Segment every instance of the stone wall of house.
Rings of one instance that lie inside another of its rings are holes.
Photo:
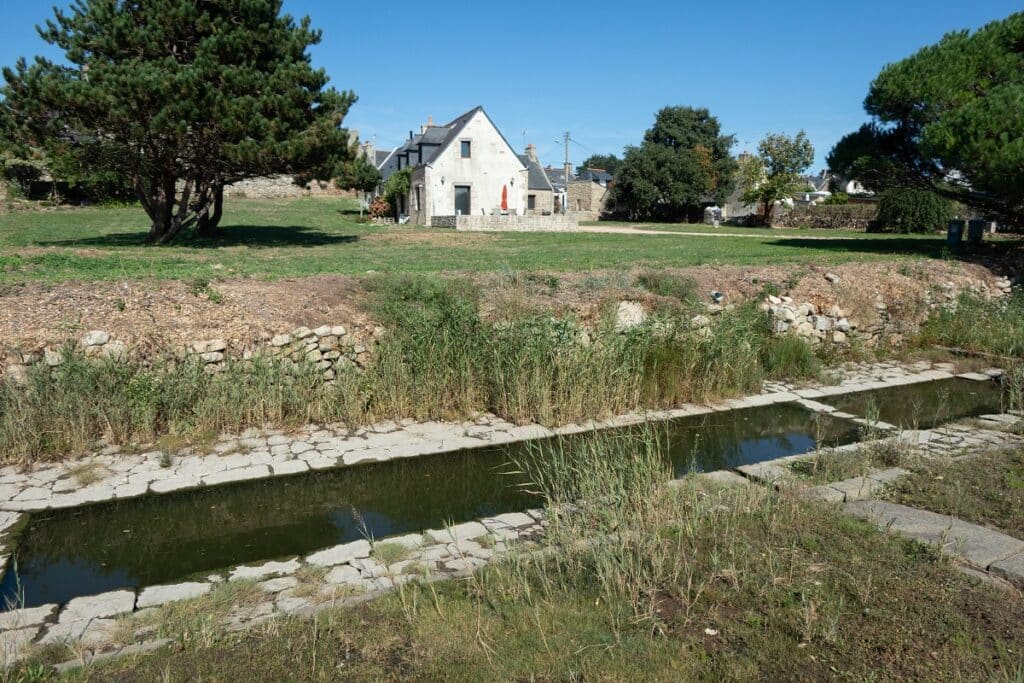
[[[383,328],[374,325],[353,329],[338,325],[325,325],[314,329],[301,327],[252,343],[224,339],[196,340],[170,350],[179,359],[193,358],[202,362],[206,371],[212,373],[221,372],[228,361],[245,361],[257,358],[269,358],[316,364],[326,380],[333,380],[339,371],[350,368],[363,369],[369,364],[373,347],[383,334]],[[12,349],[4,353],[3,374],[20,383],[25,381],[29,367],[38,364],[55,367],[64,363],[65,347],[45,345],[28,351]],[[113,339],[108,332],[101,330],[87,332],[77,343],[77,347],[86,357],[119,361],[135,359],[148,363],[148,357],[122,340]]]
[[[554,211],[554,195],[552,191],[548,190],[528,190],[527,197],[527,207],[529,206],[529,196],[535,196],[535,209],[526,208],[526,215],[537,215],[552,214]]]
[[[313,196],[347,196],[352,194],[336,187],[332,181],[313,181],[304,187],[296,185],[291,175],[279,175],[270,177],[249,179],[225,186],[225,198],[244,198],[267,199],[294,198]]]
[[[570,213],[585,213],[597,216],[605,209],[605,201],[607,197],[608,189],[595,182],[574,182],[568,185],[568,208]]]
[[[453,227],[460,231],[515,231],[519,232],[568,231],[575,231],[579,229],[579,222],[576,215],[542,215],[533,214],[524,216],[520,215],[490,216],[477,215],[465,216],[433,216],[431,226],[436,227]]]

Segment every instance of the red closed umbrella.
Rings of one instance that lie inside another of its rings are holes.
[[[508,189],[507,185],[503,185],[501,200],[501,208],[504,212],[508,210]]]

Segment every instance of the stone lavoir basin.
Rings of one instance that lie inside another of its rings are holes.
[[[838,410],[864,418],[875,419],[902,429],[928,429],[949,421],[986,414],[1002,412],[1004,395],[998,382],[953,378],[949,379],[846,394],[820,399]]]
[[[527,453],[532,444],[525,442],[501,447],[482,448],[169,494],[33,514],[0,587],[4,606],[36,606],[120,588],[140,588],[207,574],[236,565],[302,554],[365,537],[380,539],[538,506],[541,502],[528,491],[513,462]],[[667,438],[672,465],[677,477],[689,472],[725,469],[853,442],[859,437],[857,425],[806,410],[793,402],[718,412],[664,422],[658,433]],[[571,439],[594,438],[591,432]]]

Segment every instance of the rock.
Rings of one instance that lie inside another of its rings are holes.
[[[832,335],[832,341],[837,344],[844,344],[848,342],[847,336],[844,332],[836,330]]]
[[[767,298],[768,303],[774,306],[778,306],[782,303],[782,299],[778,297],[770,294]]]
[[[113,360],[123,360],[127,355],[127,345],[121,341],[112,341],[102,347],[100,356]]]
[[[270,342],[273,347],[278,347],[278,348],[286,346],[292,343],[292,337],[287,334],[279,334],[281,335],[276,335],[271,338]]]
[[[101,346],[108,343],[110,340],[110,336],[107,332],[99,330],[95,330],[87,333],[83,337],[80,344],[84,347],[97,346]]]
[[[815,329],[811,322],[803,321],[795,326],[795,330],[798,335],[806,337],[814,336]]]
[[[837,331],[844,333],[849,332],[852,328],[852,326],[848,320],[844,318],[840,318],[835,322],[834,326]]]
[[[303,339],[311,335],[312,331],[308,328],[303,326],[300,326],[292,331],[292,336],[298,339]]]
[[[811,321],[816,331],[828,331],[832,326],[832,320],[825,316],[813,316]]]
[[[177,584],[149,587],[142,590],[138,597],[137,605],[139,609],[161,605],[177,601],[192,599],[209,593],[212,587],[211,583],[197,582],[185,582]]]
[[[91,596],[81,597],[70,600],[60,615],[59,619],[61,623],[82,619],[88,619],[107,618],[133,611],[135,600],[134,592],[127,590],[118,590]]]
[[[224,361],[225,357],[224,353],[218,352],[208,352],[200,355],[200,357],[204,363],[218,363]]]
[[[313,330],[313,334],[319,337],[324,337],[332,335],[332,327],[324,325]]]
[[[837,274],[829,272],[824,275],[824,277],[829,283],[834,284],[838,283],[841,280]]]
[[[780,319],[790,323],[795,322],[797,317],[795,311],[788,307],[782,307],[778,309],[777,317]]]
[[[55,367],[64,362],[63,354],[59,351],[48,348],[45,348],[43,355],[43,359],[46,364],[51,367]]]
[[[28,369],[26,366],[17,364],[7,366],[5,374],[17,385],[24,386],[28,384]]]
[[[326,574],[324,581],[329,584],[353,584],[359,582],[361,575],[358,569],[350,565],[343,565],[334,568]]]
[[[702,315],[697,315],[691,318],[690,322],[693,327],[698,327],[702,328],[707,327],[711,325],[711,320],[708,316]]]
[[[620,330],[626,330],[641,325],[645,320],[647,315],[642,305],[637,302],[627,301],[623,301],[618,304],[616,315],[616,329]]]
[[[774,334],[782,334],[788,331],[792,324],[784,320],[775,320],[772,327]]]
[[[263,590],[270,593],[277,593],[294,588],[300,583],[295,576],[285,576],[276,578],[261,582],[258,586]]]
[[[13,665],[20,657],[21,652],[34,640],[41,630],[39,626],[29,627],[0,633],[0,661],[5,666]]]

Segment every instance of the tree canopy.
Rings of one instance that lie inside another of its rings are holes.
[[[151,221],[150,240],[167,243],[188,228],[211,231],[219,220],[224,184],[251,177],[290,173],[299,182],[327,178],[350,153],[348,132],[340,127],[356,95],[329,88],[326,72],[313,68],[307,50],[322,38],[307,16],[299,21],[281,13],[282,0],[76,0],[68,10],[55,9],[55,17],[38,29],[41,38],[63,50],[66,64],[38,57],[30,64],[23,59],[3,72],[6,84],[0,91],[0,129],[24,146],[42,148],[65,177],[101,177],[109,173],[128,178]]]
[[[641,146],[627,148],[622,164],[615,175],[617,180],[612,189],[611,201],[621,207],[634,219],[652,219],[681,220],[699,213],[702,205],[708,201],[722,202],[732,189],[736,162],[729,153],[735,138],[722,134],[718,120],[705,108],[677,106],[664,108],[658,112],[654,126],[647,131]]]
[[[593,154],[582,162],[576,169],[577,175],[581,174],[588,169],[598,169],[603,170],[613,176],[615,176],[623,161],[614,154]]]
[[[804,188],[800,175],[814,162],[814,150],[805,132],[801,131],[795,136],[778,133],[769,134],[759,143],[757,156],[749,155],[741,160],[738,174],[744,202],[760,204],[765,221],[770,223],[775,202],[783,200]]]
[[[381,181],[381,175],[378,169],[363,156],[360,155],[342,162],[335,171],[335,183],[340,189],[355,190],[363,192],[372,192]]]
[[[1024,13],[1016,13],[1001,21],[993,22],[973,33],[966,31],[951,33],[908,58],[885,67],[870,86],[864,107],[873,120],[839,141],[827,159],[832,170],[857,179],[876,192],[899,186],[929,190],[972,207],[986,215],[1019,226],[1024,225]]]

